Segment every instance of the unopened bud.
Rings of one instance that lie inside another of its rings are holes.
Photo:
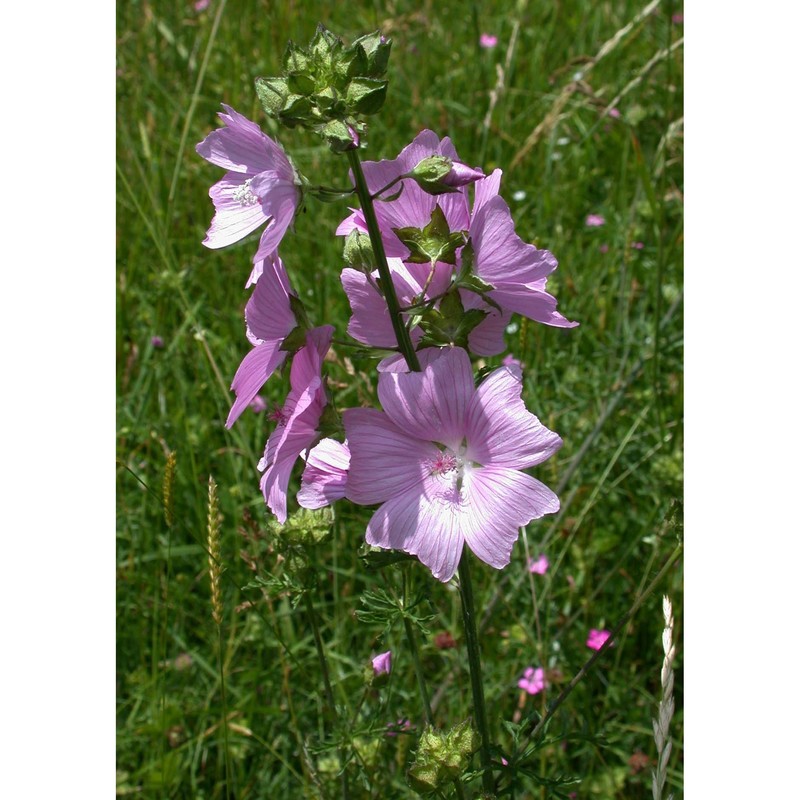
[[[366,273],[369,273],[376,269],[376,260],[369,235],[366,234],[359,230],[355,229],[346,236],[344,247],[344,259],[351,267]]]
[[[434,195],[452,192],[485,176],[482,170],[470,167],[463,163],[442,155],[433,155],[422,160],[405,176],[415,181],[426,192]]]

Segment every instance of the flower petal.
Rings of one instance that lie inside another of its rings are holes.
[[[272,374],[284,362],[288,352],[280,350],[281,340],[272,340],[258,345],[249,351],[240,364],[236,372],[231,385],[231,390],[235,392],[236,399],[231,408],[225,424],[226,428],[231,428],[240,415],[248,406]]]
[[[245,308],[245,317],[249,338],[255,344],[265,341],[281,341],[298,325],[291,308],[289,299],[291,287],[285,268],[280,258],[275,256],[263,260],[260,271],[260,278]]]
[[[463,515],[463,529],[466,542],[475,555],[487,564],[499,569],[509,565],[512,548],[518,537],[520,528],[545,514],[557,512],[560,506],[557,496],[546,486],[530,476],[517,470],[495,467],[486,467],[473,470],[465,475],[463,489],[469,511]]]
[[[367,527],[366,540],[370,545],[392,549],[398,549],[417,556],[438,580],[445,582],[451,580],[459,562],[464,543],[463,516],[458,503],[449,491],[442,491],[442,482],[431,476],[422,485],[410,488],[386,502],[375,512]]]
[[[398,373],[384,372],[379,376],[378,395],[383,408],[395,424],[411,435],[424,440],[439,442],[454,449],[458,448],[465,434],[467,406],[475,391],[470,361],[466,351],[460,348],[445,349],[441,356],[427,366],[423,372]]]
[[[517,367],[502,366],[491,373],[477,388],[468,408],[466,426],[468,447],[467,458],[480,464],[519,469],[536,465],[543,462],[562,446],[561,438],[541,424],[537,417],[527,410],[521,398],[522,384],[520,371]]]
[[[229,172],[223,179],[212,186],[209,192],[216,211],[203,244],[213,250],[230,245],[242,239],[266,221],[268,217],[260,203],[244,206],[233,194],[248,180],[245,175]]]
[[[489,293],[490,297],[504,309],[515,312],[535,321],[555,327],[570,328],[576,327],[580,323],[568,319],[556,311],[557,299],[538,286],[507,283]],[[541,281],[537,283],[541,285],[547,281]]]
[[[310,509],[316,509],[329,505],[333,502],[344,497],[350,460],[350,453],[347,445],[326,437],[310,450],[306,460],[306,466],[302,476],[302,483],[297,499],[300,506]]]
[[[353,502],[363,505],[380,503],[419,484],[431,470],[425,464],[436,458],[440,451],[431,443],[410,437],[393,423],[386,414],[375,409],[358,408],[344,410],[343,418],[350,454],[350,465],[346,495]]]
[[[227,113],[218,114],[227,127],[213,131],[201,142],[196,146],[196,151],[204,158],[210,162],[225,169],[240,173],[254,174],[269,169],[276,169],[287,178],[294,173],[282,147],[262,132],[258,125],[228,106],[223,105]]]

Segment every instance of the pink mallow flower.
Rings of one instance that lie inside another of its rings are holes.
[[[266,223],[254,261],[259,262],[275,251],[293,220],[302,198],[297,175],[280,145],[264,134],[257,125],[228,106],[223,104],[226,113],[218,114],[226,126],[212,132],[195,148],[204,159],[229,171],[209,190],[216,212],[203,244],[212,249],[224,247],[240,240],[262,225]],[[255,274],[247,285],[258,279]]]
[[[535,574],[544,575],[549,567],[549,561],[546,555],[542,554],[535,559],[530,557],[528,564],[528,572]]]
[[[241,414],[253,401],[265,383],[278,367],[282,365],[288,355],[287,351],[281,349],[284,340],[297,325],[289,300],[292,290],[283,264],[277,255],[270,255],[259,264],[261,276],[245,308],[245,319],[247,327],[247,337],[254,346],[242,361],[233,379],[231,389],[237,395],[227,419],[225,427],[230,428]]]
[[[469,355],[461,348],[446,348],[436,353],[422,372],[399,373],[385,372],[379,376],[378,395],[384,411],[364,408],[347,409],[343,416],[351,457],[346,496],[355,503],[365,505],[380,504],[367,526],[366,540],[370,545],[413,553],[442,583],[450,580],[455,573],[465,542],[478,558],[498,569],[507,565],[520,528],[532,520],[559,510],[559,499],[548,487],[520,470],[542,463],[562,445],[561,439],[526,410],[521,398],[521,372],[509,366],[496,369],[475,389]]]
[[[481,47],[486,49],[490,49],[494,48],[498,44],[498,40],[497,36],[490,34],[486,33],[482,33],[480,36],[479,43]]]
[[[391,651],[387,651],[372,658],[372,665],[375,676],[382,675],[388,675],[391,671],[392,656]]]
[[[585,225],[588,227],[599,227],[605,225],[605,219],[602,215],[596,214],[589,214],[585,220]]]
[[[260,484],[266,503],[282,524],[287,517],[287,490],[293,467],[298,457],[312,446],[318,436],[317,429],[322,412],[327,403],[327,398],[321,375],[322,362],[330,346],[333,333],[333,326],[328,325],[310,330],[306,335],[306,345],[296,352],[293,359],[290,375],[291,390],[282,409],[274,415],[278,423],[276,428],[270,436],[258,468],[264,472]]]
[[[542,691],[546,685],[543,668],[537,668],[529,667],[525,669],[523,677],[518,681],[517,686],[532,696]]]
[[[594,650],[599,650],[604,644],[610,636],[610,631],[606,630],[590,629],[586,643],[587,647]]]
[[[499,169],[475,184],[475,196],[469,231],[474,254],[473,273],[492,287],[486,294],[506,312],[516,312],[532,320],[556,327],[572,328],[578,325],[556,311],[557,300],[546,291],[547,276],[556,269],[558,263],[553,254],[526,243],[516,234],[512,217],[508,206],[498,193],[502,173]]]
[[[310,450],[306,459],[306,466],[302,476],[301,488],[297,496],[299,505],[308,509],[317,509],[328,505],[344,497],[350,460],[350,454],[346,441],[344,444],[326,437]]]

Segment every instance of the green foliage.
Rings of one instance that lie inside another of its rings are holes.
[[[642,9],[645,3],[458,3],[442,0],[420,15],[418,4],[269,4],[247,0],[225,7],[212,40],[217,2],[198,15],[189,3],[123,3],[118,10],[118,174],[117,355],[118,367],[117,694],[118,791],[123,796],[193,798],[339,797],[344,763],[353,798],[408,796],[407,774],[423,722],[418,689],[396,609],[368,623],[354,617],[364,591],[390,593],[398,566],[367,569],[359,554],[371,509],[338,507],[330,538],[310,556],[319,591],[319,613],[337,706],[348,708],[351,729],[324,731],[310,722],[325,718],[317,655],[305,615],[292,608],[291,586],[241,590],[268,573],[252,571],[242,550],[275,567],[256,467],[272,424],[249,410],[227,431],[231,377],[248,350],[242,316],[254,242],[212,252],[200,244],[213,212],[207,190],[223,173],[198,157],[193,148],[215,125],[220,102],[226,102],[276,136],[314,184],[348,187],[347,166],[306,130],[278,128],[251,87],[258,75],[282,75],[287,39],[308,42],[319,19],[353,43],[365,31],[383,30],[393,41],[390,69],[373,33],[361,41],[371,78],[392,80],[384,110],[371,118],[369,159],[394,158],[423,126],[451,137],[464,163],[504,171],[501,189],[522,239],[552,251],[560,265],[547,282],[564,314],[582,324],[569,332],[514,319],[507,333],[508,351],[523,363],[525,404],[565,440],[557,456],[531,473],[558,492],[563,511],[529,526],[505,571],[474,570],[477,614],[486,615],[481,644],[496,762],[501,796],[564,797],[640,800],[651,796],[648,760],[656,754],[650,727],[659,691],[661,616],[657,597],[645,603],[618,641],[561,707],[542,742],[526,740],[539,714],[591,654],[584,645],[588,628],[613,626],[672,550],[680,534],[680,515],[669,517],[682,486],[682,50],[657,63],[617,101],[618,120],[602,114],[658,53],[679,37],[664,2],[595,64],[589,60]],[[342,244],[332,235],[349,202],[321,205],[311,196],[280,250],[312,325],[333,322],[344,339],[349,311],[339,280]],[[456,595],[403,556],[416,589],[425,595],[419,656],[434,702],[434,724],[445,729],[472,714]],[[205,519],[208,474],[214,474],[220,492],[224,653],[231,776],[226,778],[219,672],[206,576]],[[373,355],[336,344],[326,365],[338,408],[372,403]],[[658,589],[673,598],[677,626],[676,705],[668,789],[682,795],[681,576],[677,567]],[[393,649],[392,681],[379,691],[366,687],[362,670],[376,652]],[[546,667],[548,687],[544,695],[521,697],[515,683],[528,665]],[[170,527],[163,518],[162,477],[170,451],[177,452]],[[270,406],[284,404],[289,377],[278,375],[261,392]],[[531,555],[547,552],[552,566],[546,576],[527,574],[525,542]],[[279,84],[277,96],[306,98],[307,84]],[[495,33],[501,42],[491,51],[477,45],[479,30]],[[517,718],[524,730],[517,741],[499,721]],[[603,213],[604,227],[585,228],[588,213]],[[481,781],[466,774],[464,792],[475,797]],[[564,789],[568,775],[581,783]]]

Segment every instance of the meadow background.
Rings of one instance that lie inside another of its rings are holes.
[[[118,4],[117,559],[117,795],[193,798],[313,797],[329,752],[318,749],[322,691],[312,635],[304,616],[284,598],[267,603],[246,586],[254,577],[240,551],[248,548],[244,535],[267,521],[256,468],[270,424],[250,411],[226,432],[230,379],[247,348],[242,315],[252,242],[215,252],[200,245],[213,212],[207,190],[222,174],[195,154],[194,145],[216,126],[221,101],[230,104],[279,138],[303,171],[319,183],[344,184],[346,164],[307,134],[279,132],[260,110],[252,87],[255,76],[277,74],[287,38],[306,43],[320,21],[347,40],[378,28],[393,39],[387,103],[370,125],[368,158],[393,157],[423,127],[451,137],[465,163],[504,170],[502,189],[522,238],[554,252],[560,265],[548,284],[566,316],[582,324],[570,332],[517,321],[507,332],[508,351],[524,363],[527,406],[564,439],[563,449],[535,473],[563,499],[560,515],[530,524],[503,573],[476,565],[476,604],[485,613],[482,643],[487,700],[497,718],[526,720],[553,698],[592,653],[585,645],[588,628],[612,628],[630,608],[682,539],[683,26],[678,2],[366,3],[212,2],[199,12],[193,3],[131,2]],[[550,734],[559,738],[537,750],[537,776],[546,780],[573,775],[581,781],[562,790],[579,798],[649,798],[655,752],[651,724],[659,697],[663,592],[671,596],[676,616],[676,709],[668,787],[682,797],[682,584],[680,560],[636,613],[621,637],[561,707]],[[319,566],[326,578],[321,614],[337,701],[353,710],[364,693],[364,668],[375,653],[391,648],[396,661],[389,687],[368,695],[356,733],[371,743],[379,769],[361,768],[355,785],[367,797],[413,796],[403,777],[414,736],[382,737],[386,724],[406,717],[419,731],[422,714],[401,628],[389,632],[354,617],[364,591],[386,585],[386,574],[368,572],[357,555],[369,511],[342,508]],[[333,322],[343,337],[349,310],[340,286],[341,250],[333,232],[346,207],[310,203],[280,251],[314,323]],[[456,594],[417,568],[411,579],[425,593],[424,612],[435,616],[420,647],[439,725],[448,726],[469,716],[471,701]],[[208,475],[220,486],[224,614],[221,643],[232,779],[226,784],[218,632],[211,618],[205,541]],[[368,402],[370,376],[350,375],[349,366],[372,368],[337,347],[332,370],[340,407]],[[523,699],[515,684],[527,666],[546,666],[549,689]],[[175,451],[174,525],[165,523],[161,497],[165,463]],[[516,797],[556,796],[533,775],[519,775]],[[528,554],[547,553],[552,566],[544,577],[526,572]],[[275,377],[261,393],[270,404],[283,402],[286,381]],[[496,743],[511,750],[510,732],[495,722]],[[481,32],[498,37],[492,49],[479,46]],[[604,226],[586,226],[589,214],[602,215]]]

